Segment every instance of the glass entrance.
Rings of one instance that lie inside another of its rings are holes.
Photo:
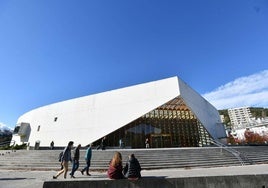
[[[172,146],[171,135],[169,134],[152,134],[151,137],[151,144],[149,144],[153,147],[151,148],[163,148],[170,147]]]
[[[149,146],[152,148],[179,147],[192,147],[205,146],[210,145],[210,136],[202,124],[185,104],[181,98],[177,97],[176,98],[153,110],[124,126],[106,136],[107,138],[107,146],[114,147],[119,147],[119,141],[121,138],[124,142],[126,148],[145,148],[145,142],[146,138],[149,138]],[[96,141],[97,145],[98,145],[102,138]]]

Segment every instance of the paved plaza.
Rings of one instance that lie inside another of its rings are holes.
[[[108,179],[105,172],[91,172],[91,176],[83,176],[78,170],[75,175],[76,179],[70,179],[69,175],[66,180],[63,179],[63,175],[56,180],[52,180],[52,176],[56,174],[56,171],[26,171],[0,170],[0,188],[42,188],[44,181],[52,181],[81,180],[81,181],[86,180],[106,180]],[[181,169],[173,169],[151,170],[142,170],[142,177],[150,177],[173,178],[192,177],[215,176],[226,176],[245,175],[249,175],[268,174],[268,164],[262,164],[260,165],[233,166],[229,167],[205,168]]]

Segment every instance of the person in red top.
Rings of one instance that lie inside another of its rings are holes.
[[[110,179],[123,179],[124,177],[123,172],[122,174],[123,169],[122,162],[122,156],[120,152],[115,152],[113,158],[111,159],[107,173],[107,174]]]

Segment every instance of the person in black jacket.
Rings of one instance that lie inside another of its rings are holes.
[[[140,170],[141,172],[141,167],[139,161],[136,159],[134,154],[131,154],[129,157],[129,159],[124,168],[123,171],[124,176],[129,179],[137,179],[141,178],[141,175]]]
[[[100,149],[105,150],[106,148],[106,137],[103,137],[101,141],[101,144],[95,149],[99,150]]]
[[[79,167],[80,152],[81,144],[77,144],[79,145],[74,149],[74,156],[72,161],[73,163],[72,170],[70,174],[71,178],[75,178],[74,174],[75,172]]]

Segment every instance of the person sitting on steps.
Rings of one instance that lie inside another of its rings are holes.
[[[123,173],[126,178],[133,180],[137,180],[137,179],[141,178],[141,167],[139,162],[135,156],[136,155],[133,154],[129,155],[129,157],[128,161],[125,166],[123,170]]]

